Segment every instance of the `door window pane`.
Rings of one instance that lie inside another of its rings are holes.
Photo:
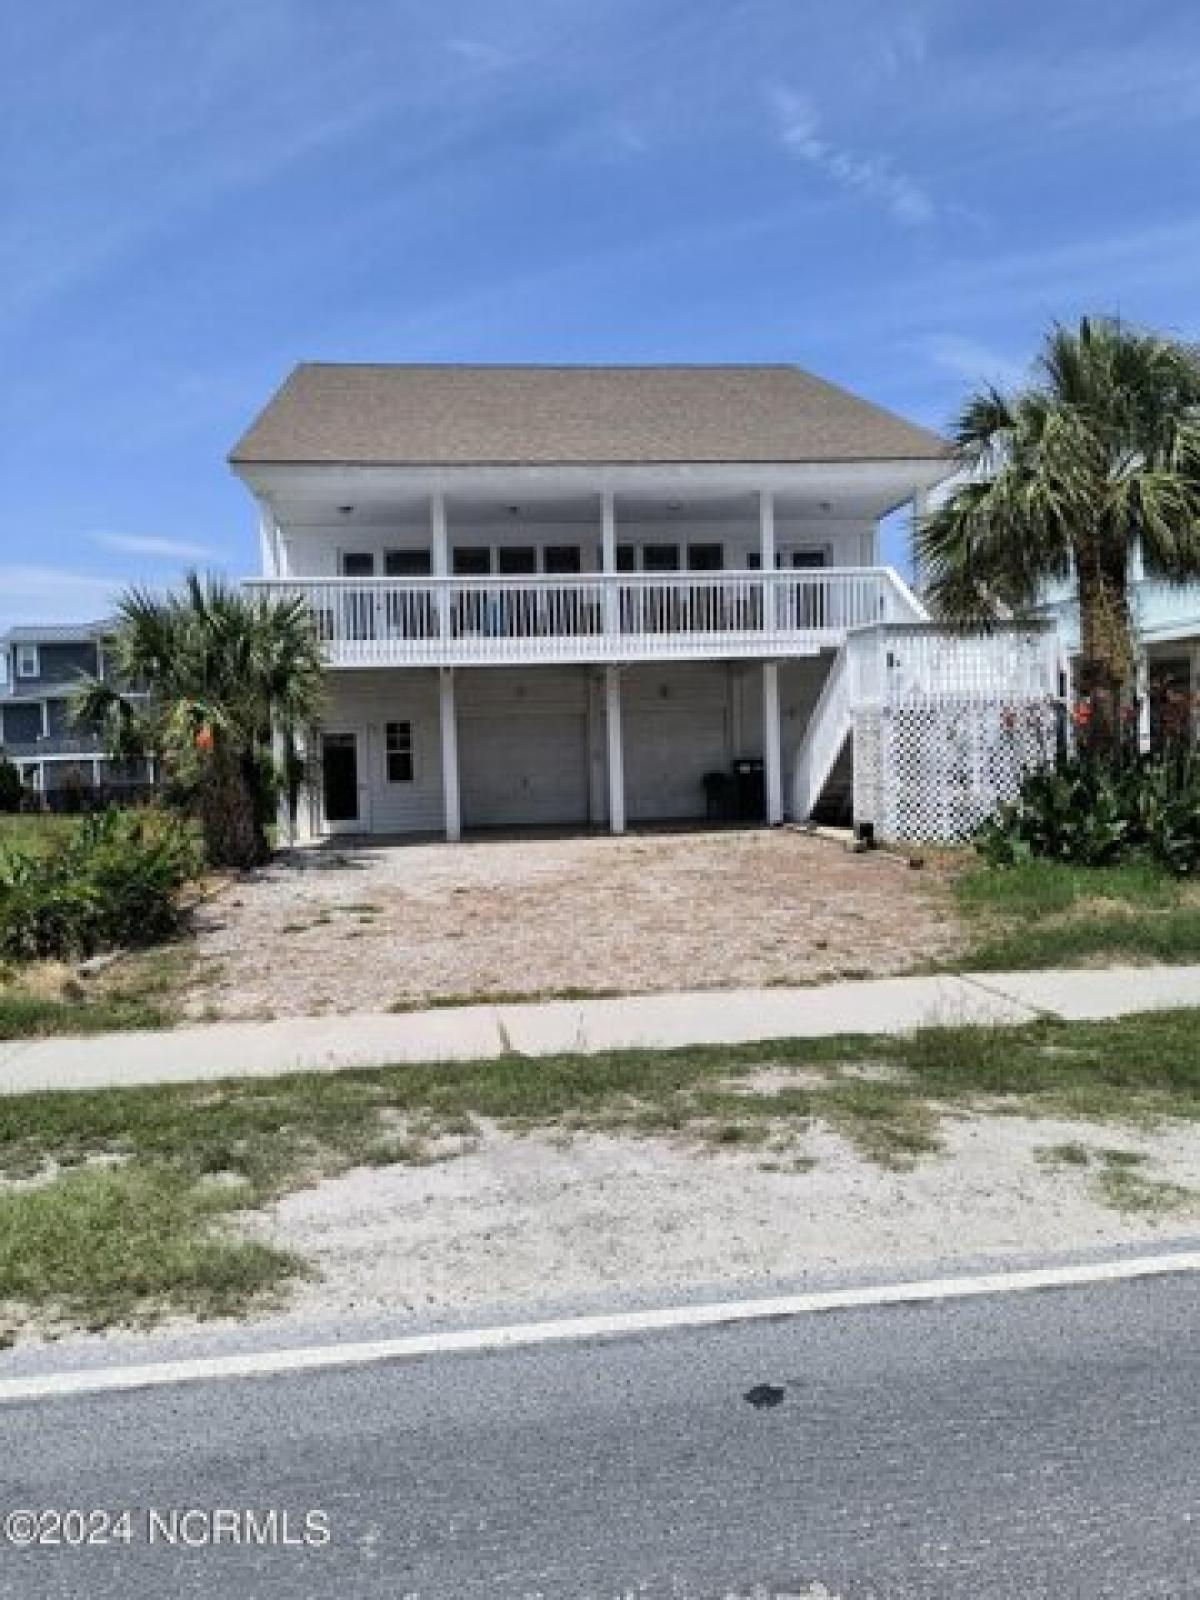
[[[322,740],[322,759],[325,815],[327,823],[356,822],[359,817],[359,804],[356,737],[352,734],[325,733]]]

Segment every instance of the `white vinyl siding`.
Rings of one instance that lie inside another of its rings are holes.
[[[361,776],[367,787],[364,797],[364,826],[379,834],[440,833],[444,824],[442,795],[437,676],[433,671],[408,670],[404,671],[362,671],[332,674],[322,720],[325,728],[359,733],[362,737]],[[394,782],[388,778],[387,726],[405,722],[411,730],[413,773],[412,781]]]

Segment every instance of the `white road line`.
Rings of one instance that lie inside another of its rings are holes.
[[[1097,1263],[818,1292],[790,1296],[597,1315],[487,1329],[452,1331],[366,1342],[259,1352],[113,1368],[80,1370],[0,1380],[0,1404],[141,1389],[187,1383],[284,1375],[443,1355],[484,1353],[529,1347],[752,1322],[883,1306],[894,1306],[1124,1282],[1200,1271],[1200,1250]]]

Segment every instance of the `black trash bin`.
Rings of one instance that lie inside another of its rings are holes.
[[[703,779],[706,807],[706,816],[709,821],[721,821],[728,820],[734,815],[734,780],[730,773],[723,771],[711,771],[704,774]]]
[[[742,759],[733,763],[736,816],[739,821],[764,821],[766,816],[764,764],[761,759]]]

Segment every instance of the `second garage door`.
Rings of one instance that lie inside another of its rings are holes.
[[[588,774],[585,718],[582,714],[556,712],[511,714],[494,717],[463,717],[458,731],[461,799],[464,826],[468,828],[588,824]]]
[[[680,820],[704,817],[706,808],[703,781],[705,773],[729,768],[729,745],[725,707],[693,705],[631,710],[624,719],[624,755],[627,813],[631,821]]]

